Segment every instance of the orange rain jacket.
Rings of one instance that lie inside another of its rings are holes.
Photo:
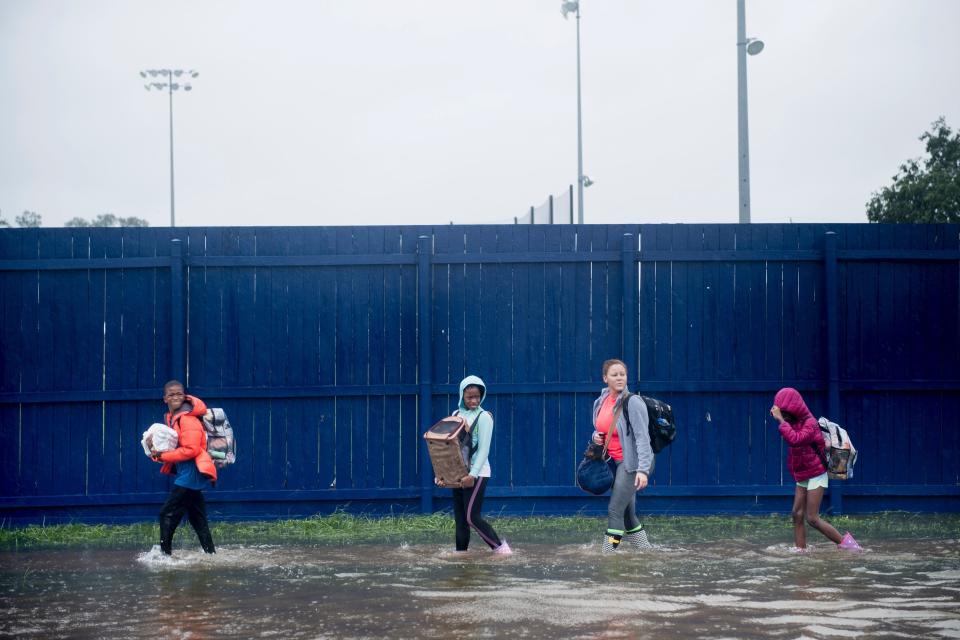
[[[217,479],[217,471],[209,454],[206,447],[206,433],[200,421],[199,417],[206,413],[207,408],[203,400],[187,394],[184,406],[174,415],[165,413],[165,423],[176,431],[179,439],[177,448],[169,451],[163,452],[158,456],[159,460],[164,463],[160,472],[174,476],[175,472],[173,468],[176,463],[194,459],[201,474],[209,477],[215,483]],[[188,408],[187,404],[192,405],[192,409]]]

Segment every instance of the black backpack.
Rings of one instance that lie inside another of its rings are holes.
[[[470,425],[469,430],[463,430],[459,435],[459,441],[463,458],[468,468],[471,460],[479,447],[473,445],[472,437],[473,431],[476,427],[483,412],[485,411],[481,411]],[[460,412],[458,408],[451,415],[458,416]],[[487,412],[492,417],[492,413]]]
[[[649,418],[648,425],[651,448],[655,455],[667,446],[672,443],[676,436],[676,427],[671,406],[657,399],[641,395],[628,393],[624,401],[629,404],[629,399],[635,395],[643,401],[647,408]],[[632,428],[629,416],[629,411],[625,410],[622,414],[625,416],[628,434],[632,432]]]

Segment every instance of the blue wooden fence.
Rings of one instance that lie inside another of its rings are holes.
[[[504,226],[0,230],[0,516],[5,522],[152,519],[169,483],[142,453],[139,435],[162,414],[160,387],[175,376],[211,405],[225,407],[238,432],[240,456],[208,497],[216,518],[287,517],[343,508],[368,512],[445,508],[448,492],[433,488],[420,434],[455,406],[458,380],[472,372],[486,379],[496,423],[487,510],[520,514],[605,510],[605,499],[587,497],[574,486],[574,469],[591,429],[590,407],[601,386],[599,367],[604,359],[621,356],[630,368],[631,388],[671,401],[680,422],[680,438],[659,456],[652,485],[640,500],[641,511],[675,513],[787,511],[793,491],[782,442],[767,412],[778,387],[797,386],[815,413],[829,415],[849,426],[861,453],[854,480],[831,487],[831,508],[853,512],[886,509],[957,510],[960,505],[960,225],[568,225]]]

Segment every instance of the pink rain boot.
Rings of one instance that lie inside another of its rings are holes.
[[[499,546],[493,549],[493,554],[508,555],[512,554],[512,550],[505,540]]]
[[[841,541],[838,545],[838,549],[852,551],[862,551],[862,548],[853,537],[849,532],[846,532]]]

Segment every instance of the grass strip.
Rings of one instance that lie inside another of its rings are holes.
[[[263,544],[282,543],[315,544],[390,543],[453,540],[454,520],[448,511],[426,515],[367,515],[336,512],[307,518],[264,521],[211,522],[212,533],[218,544]],[[0,550],[19,550],[53,548],[114,547],[151,545],[157,543],[158,529],[154,522],[118,525],[88,524],[31,525],[23,527],[0,526]],[[701,542],[722,539],[767,540],[792,540],[792,525],[788,515],[767,515],[661,516],[645,517],[645,525],[657,538]],[[878,538],[955,539],[960,528],[960,514],[918,514],[902,512],[888,512],[868,515],[825,516],[839,531],[851,530],[861,539]],[[605,526],[605,518],[591,515],[555,516],[511,516],[488,514],[488,518],[503,537],[513,540],[540,541],[572,541],[600,535]],[[195,535],[185,521],[176,537]]]

